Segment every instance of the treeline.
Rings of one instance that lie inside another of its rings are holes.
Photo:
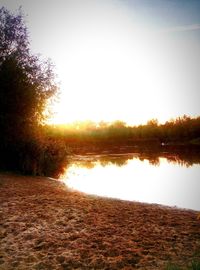
[[[47,117],[44,112],[50,101],[52,101],[57,94],[59,89],[58,89],[54,79],[53,67],[49,61],[41,61],[38,56],[31,54],[27,28],[24,22],[24,17],[20,9],[15,15],[3,7],[0,10],[0,170],[7,170],[18,171],[27,174],[57,176],[61,168],[65,166],[67,153],[65,144],[59,138],[53,139],[47,138],[42,128],[43,124]]]
[[[78,122],[71,125],[57,125],[45,127],[48,137],[53,138],[61,137],[67,145],[74,147],[92,145],[109,146],[126,145],[133,146],[135,145],[143,147],[150,147],[164,145],[200,145],[200,117],[192,118],[185,115],[184,116],[168,121],[163,124],[159,124],[157,120],[154,119],[149,121],[145,125],[133,126],[127,126],[124,122],[118,121],[111,123],[102,122],[98,124],[91,122]]]

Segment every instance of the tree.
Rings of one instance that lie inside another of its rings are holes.
[[[3,8],[0,9],[0,125],[1,133],[0,137],[1,141],[8,142],[14,139],[24,140],[32,136],[39,126],[45,119],[44,111],[50,100],[58,93],[58,89],[55,83],[53,69],[50,61],[42,62],[40,60],[37,56],[31,54],[30,50],[30,46],[28,38],[28,32],[24,22],[24,17],[20,9],[16,15]]]
[[[14,15],[3,7],[0,10],[0,63],[1,63],[10,56],[14,54],[18,61],[25,60],[26,56],[30,55],[29,54],[29,47],[28,34],[27,29],[24,22],[24,18],[21,9],[19,9],[18,15]]]
[[[47,116],[44,112],[48,104],[55,97],[58,92],[58,88],[56,84],[52,66],[49,60],[43,62],[35,55],[31,54],[27,28],[24,22],[24,17],[20,9],[17,14],[13,14],[4,7],[0,9],[0,154],[0,168],[19,171],[30,174],[48,175],[50,176],[58,174],[58,167],[62,162],[63,169],[66,159],[65,145],[60,141],[53,142],[47,139],[41,131],[41,127]]]

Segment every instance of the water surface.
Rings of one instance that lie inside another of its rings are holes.
[[[63,177],[64,181],[69,187],[86,193],[126,200],[161,204],[165,205],[191,209],[200,210],[200,165],[198,164],[189,165],[175,157],[158,157],[154,159],[146,158],[139,156],[136,154],[107,154],[105,155],[99,155],[77,156],[73,158],[69,164]]]

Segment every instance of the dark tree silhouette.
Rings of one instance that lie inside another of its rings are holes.
[[[38,57],[30,53],[27,29],[24,23],[24,17],[21,11],[16,15],[13,14],[4,8],[0,8],[0,13],[0,118],[1,140],[13,140],[13,137],[20,139],[25,139],[26,136],[32,136],[33,131],[40,125],[45,118],[44,111],[50,99],[59,91],[54,81],[54,76],[51,63],[49,61],[41,62]]]
[[[63,163],[66,159],[66,153],[65,148],[59,140],[53,142],[44,136],[42,129],[42,125],[47,116],[44,112],[50,101],[55,98],[58,92],[58,88],[56,85],[52,66],[49,60],[45,62],[40,60],[36,55],[31,54],[27,28],[24,22],[24,16],[20,9],[17,14],[13,14],[3,7],[0,10],[0,168],[12,170],[17,170],[26,173],[35,174],[54,175],[58,173],[58,162]]]

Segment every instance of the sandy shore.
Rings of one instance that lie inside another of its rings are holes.
[[[86,195],[68,190],[65,185],[60,182],[40,177],[26,177],[9,174],[0,174],[0,269],[103,269],[164,269],[168,262],[172,262],[182,265],[187,265],[194,258],[200,261],[200,222],[198,212],[132,202],[126,202],[118,200],[106,199]]]

